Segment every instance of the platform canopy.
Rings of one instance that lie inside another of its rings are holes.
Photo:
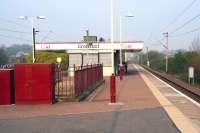
[[[83,51],[84,50],[91,50],[104,51],[108,51],[112,50],[112,47],[114,50],[118,50],[122,49],[123,51],[132,52],[137,52],[142,50],[143,48],[143,41],[127,41],[120,44],[120,42],[114,42],[114,43],[113,47],[110,42],[97,42],[89,43],[89,44],[85,42],[41,42],[37,42],[36,45],[36,50],[46,51],[47,50],[67,50],[71,51],[75,50],[75,51],[79,50]]]

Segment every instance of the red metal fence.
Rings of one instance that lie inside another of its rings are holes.
[[[83,92],[87,90],[94,85],[99,81],[103,80],[103,65],[101,64],[97,64],[93,65],[89,65],[77,67],[76,68],[74,64],[74,82],[75,96],[79,96],[79,95],[83,94]]]
[[[79,67],[74,67],[74,76],[69,76],[67,71],[62,71],[59,65],[49,64],[14,64],[14,75],[9,75],[12,72],[7,72],[3,74],[6,70],[0,71],[0,104],[8,104],[11,102],[10,100],[14,99],[16,104],[36,104],[49,103],[53,103],[57,100],[69,100],[73,99],[77,96],[79,96],[96,85],[99,81],[103,80],[103,64],[88,65]],[[14,89],[10,91],[10,89],[14,84]],[[15,78],[11,80],[10,76]],[[12,80],[15,84],[11,83]]]

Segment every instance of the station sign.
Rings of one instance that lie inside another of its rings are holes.
[[[189,78],[194,78],[194,67],[190,67],[189,66],[188,71]]]
[[[143,42],[139,41],[137,42],[124,42],[121,44],[118,42],[114,43],[114,45],[111,45],[111,43],[101,42],[103,43],[94,43],[91,45],[88,44],[83,42],[70,42],[60,42],[54,43],[56,42],[40,43],[36,43],[36,50],[112,50],[112,49],[116,50],[123,49],[121,50],[134,51],[141,51],[143,48]]]

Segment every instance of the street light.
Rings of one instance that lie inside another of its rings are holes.
[[[112,66],[111,64],[112,68],[112,74],[116,73],[114,71],[114,0],[110,0],[110,26],[111,30],[110,28],[111,32],[110,35],[111,33],[111,43],[112,49],[111,56],[111,60]]]
[[[123,29],[122,31],[123,27],[123,18],[129,18],[134,17],[132,13],[129,14],[125,16],[120,16],[120,66],[122,66],[122,45],[123,39],[122,35]],[[125,54],[125,60],[126,58],[126,52]]]
[[[43,16],[38,16],[34,17],[30,16],[21,16],[18,18],[29,21],[31,23],[32,31],[32,59],[34,64],[35,62],[35,31],[36,33],[34,26],[34,19],[45,19],[45,17]]]

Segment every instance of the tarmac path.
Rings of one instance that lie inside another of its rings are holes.
[[[123,81],[119,81],[117,78],[117,99],[120,104],[116,105],[109,105],[109,82],[108,77],[105,85],[101,87],[97,94],[88,101],[79,103],[64,103],[56,105],[45,105],[33,106],[7,107],[0,107],[0,133],[178,133],[180,132],[176,127],[166,112],[154,96],[136,69],[131,66],[129,70],[129,74],[125,77]]]

